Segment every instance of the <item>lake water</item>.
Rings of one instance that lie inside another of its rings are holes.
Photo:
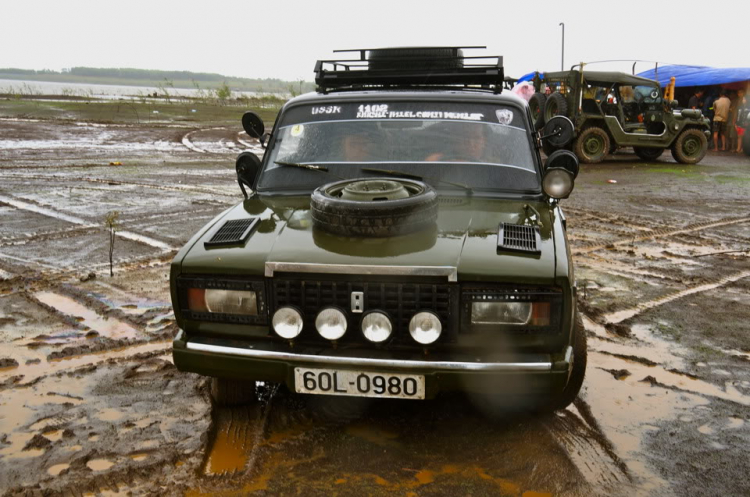
[[[156,93],[163,94],[156,86],[135,86],[77,83],[0,79],[0,93],[18,93],[26,95],[66,95],[105,98],[127,99],[143,97]],[[168,88],[169,95],[176,96],[196,97],[200,94],[194,89],[176,88]],[[258,92],[242,91],[233,91],[234,96],[244,95],[248,97],[259,96]]]

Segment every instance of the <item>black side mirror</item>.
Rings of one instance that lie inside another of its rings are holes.
[[[557,200],[561,199],[568,198],[574,187],[574,181],[579,171],[579,164],[578,159],[575,154],[567,150],[557,150],[550,155],[545,165],[545,169],[542,184],[544,192],[552,198]]]
[[[262,120],[258,114],[252,111],[247,111],[249,112],[245,112],[242,118],[242,124],[243,128],[248,135],[253,138],[259,139],[263,136],[264,132],[264,124]]]
[[[542,130],[541,140],[547,140],[547,143],[554,148],[562,148],[568,145],[573,140],[574,130],[574,126],[570,119],[564,116],[555,116],[546,123]]]
[[[236,161],[236,166],[237,180],[244,196],[247,200],[248,195],[245,189],[245,186],[252,190],[253,186],[261,167],[261,161],[253,152],[243,152],[238,157]]]
[[[572,151],[564,150],[558,150],[552,153],[548,158],[545,164],[545,171],[553,168],[564,169],[571,173],[574,179],[577,178],[580,167],[578,158]]]

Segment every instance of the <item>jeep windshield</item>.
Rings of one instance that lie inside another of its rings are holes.
[[[372,169],[420,177],[437,189],[454,189],[458,184],[475,191],[524,193],[540,193],[540,179],[531,137],[520,110],[509,106],[451,102],[399,102],[364,104],[360,102],[321,106],[311,105],[292,107],[282,116],[269,149],[258,187],[259,192],[276,190],[307,191],[340,178],[368,177],[377,176]],[[317,166],[292,168],[288,165]]]

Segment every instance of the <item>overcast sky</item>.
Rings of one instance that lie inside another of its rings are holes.
[[[0,67],[56,70],[75,66],[116,67],[213,72],[231,76],[313,80],[314,60],[333,57],[333,49],[437,45],[449,46],[486,45],[489,53],[505,56],[506,75],[518,77],[532,70],[559,70],[562,40],[560,22],[565,22],[565,64],[610,59],[635,59],[723,67],[750,67],[748,32],[750,0],[722,0],[715,2],[640,1],[559,1],[512,2],[496,0],[439,1],[379,0],[372,2],[331,0],[239,1],[142,1],[26,0],[3,2],[0,36]],[[618,69],[630,72],[631,64],[620,64],[616,67],[597,65],[597,69]],[[638,64],[636,73],[651,68],[653,64]]]

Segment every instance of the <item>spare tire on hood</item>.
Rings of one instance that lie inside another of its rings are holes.
[[[432,227],[436,221],[438,207],[437,194],[432,187],[420,181],[397,178],[357,178],[330,183],[317,188],[311,196],[311,210],[314,227],[339,236],[387,237],[402,235]]]

